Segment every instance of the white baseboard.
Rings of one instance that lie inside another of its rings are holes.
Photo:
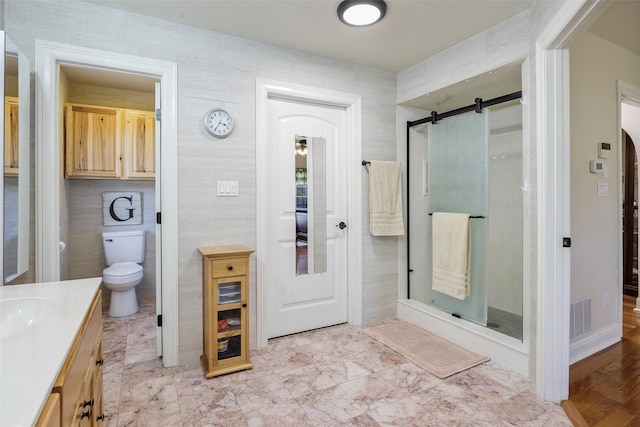
[[[603,329],[593,332],[587,336],[570,344],[569,364],[575,363],[604,349],[620,341],[622,331],[619,324],[615,324]]]

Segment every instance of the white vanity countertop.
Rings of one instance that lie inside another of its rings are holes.
[[[47,398],[91,304],[100,286],[101,278],[75,280],[22,285],[0,286],[0,300],[16,298],[44,298],[54,302],[53,308],[42,320],[17,334],[0,339],[0,427],[27,427],[35,423]]]

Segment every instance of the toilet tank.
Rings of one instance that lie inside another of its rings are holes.
[[[102,232],[102,238],[106,265],[110,266],[115,263],[129,261],[141,264],[144,260],[145,246],[145,230],[137,230],[135,231]]]

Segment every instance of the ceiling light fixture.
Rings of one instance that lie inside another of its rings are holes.
[[[340,20],[347,25],[356,26],[367,26],[380,21],[384,16],[386,12],[386,3],[382,0],[344,0],[339,4],[337,11]]]

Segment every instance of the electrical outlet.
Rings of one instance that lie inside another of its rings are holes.
[[[610,295],[608,292],[604,294],[604,298],[603,302],[604,308],[608,307],[610,300]]]

